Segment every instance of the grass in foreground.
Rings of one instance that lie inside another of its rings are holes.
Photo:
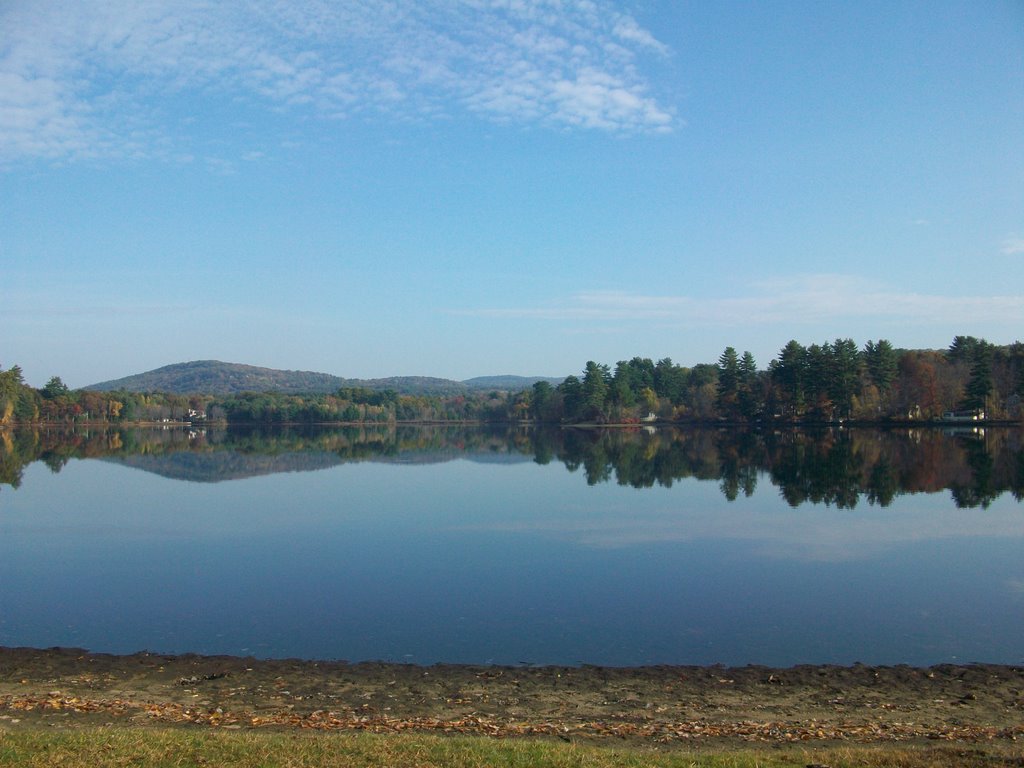
[[[479,737],[449,737],[414,734],[388,735],[255,732],[235,733],[165,729],[97,728],[56,732],[30,730],[0,734],[0,766],[95,768],[139,766],[158,768],[184,768],[188,766],[319,768],[342,766],[349,768],[379,768],[397,766],[413,768],[705,768],[788,768],[820,765],[832,768],[937,768],[954,765],[969,768],[992,768],[1024,765],[1020,758],[992,745],[961,747],[804,749],[797,747],[761,751],[685,752],[657,752],[644,748],[625,749],[534,740],[497,740]]]

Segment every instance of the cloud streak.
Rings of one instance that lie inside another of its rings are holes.
[[[605,0],[565,3],[542,0],[426,0],[414,3],[348,1],[295,4],[273,0],[220,4],[192,0],[54,4],[15,0],[0,9],[0,160],[159,154],[161,142],[170,139],[162,127],[186,99],[224,97],[279,110],[302,110],[321,119],[340,119],[371,112],[405,120],[472,114],[491,121],[628,133],[668,131],[674,114],[651,95],[639,63],[667,57],[670,51],[630,17]]]
[[[1024,254],[1024,238],[1018,237],[1011,237],[1003,241],[1000,251],[1003,255],[1019,255]]]
[[[701,298],[682,295],[649,295],[615,291],[584,291],[549,306],[494,308],[459,310],[457,314],[508,319],[591,322],[596,321],[642,322],[693,327],[729,327],[784,323],[814,325],[833,320],[862,318],[883,319],[919,324],[995,322],[1001,324],[1024,323],[1024,295],[984,296],[942,296],[899,291],[852,276],[842,275],[808,275],[759,283],[752,286],[749,295],[737,297]]]

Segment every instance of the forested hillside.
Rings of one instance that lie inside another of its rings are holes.
[[[543,379],[520,389],[472,390],[463,383],[417,377],[377,380],[374,387],[356,380],[335,379],[343,383],[323,392],[327,374],[308,374],[309,391],[270,391],[277,372],[245,366],[221,368],[264,390],[237,391],[230,382],[222,393],[180,394],[173,391],[115,391],[71,390],[56,375],[40,390],[25,385],[18,365],[0,373],[0,424],[40,422],[219,421],[251,423],[494,421],[532,421],[555,423],[725,422],[729,423],[862,421],[867,422],[918,422],[938,419],[951,410],[990,420],[1020,421],[1024,415],[1024,343],[999,346],[971,336],[956,336],[947,350],[900,350],[884,339],[859,347],[850,338],[805,346],[794,340],[787,343],[765,369],[759,368],[752,355],[727,347],[717,361],[685,367],[666,359],[634,358],[611,366],[589,361],[579,376],[573,375],[556,385]],[[180,382],[187,381],[187,366],[177,366]]]
[[[297,394],[302,393],[331,392],[347,383],[343,378],[327,374],[304,371],[281,370],[210,360],[202,360],[165,366],[154,370],[110,381],[89,385],[83,388],[90,391],[161,392],[176,394],[197,394],[224,395],[248,391],[274,391]]]
[[[329,374],[306,371],[282,370],[211,360],[202,360],[170,365],[143,373],[87,386],[82,389],[93,391],[155,392],[183,395],[232,395],[244,392],[271,392],[287,394],[328,394],[342,387],[361,386],[377,389],[389,388],[402,393],[415,394],[453,394],[466,391],[467,387],[460,382],[430,377],[397,377],[376,380],[348,379]]]
[[[82,387],[88,391],[147,393],[159,392],[180,395],[234,395],[245,392],[271,392],[283,394],[330,394],[344,387],[360,387],[378,390],[392,390],[400,394],[449,396],[463,394],[475,390],[524,390],[540,379],[555,384],[562,380],[542,377],[504,376],[483,376],[464,381],[422,376],[401,376],[373,379],[350,379],[329,374],[306,371],[282,370],[211,360],[202,360],[169,365],[147,372]]]

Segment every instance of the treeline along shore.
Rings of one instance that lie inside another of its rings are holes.
[[[69,389],[57,375],[39,390],[25,384],[20,367],[0,368],[0,424],[185,422],[248,423],[528,422],[573,424],[698,423],[787,423],[975,421],[1020,422],[1024,416],[1024,342],[999,346],[973,336],[956,336],[946,350],[898,349],[885,339],[859,346],[850,338],[805,346],[793,340],[762,370],[751,354],[727,346],[717,362],[684,367],[666,357],[657,361],[640,357],[610,365],[588,361],[579,375],[570,375],[557,385],[541,379],[531,387],[459,392],[455,394],[400,393],[387,387],[345,386],[330,392],[299,394],[265,390],[212,396],[198,380],[190,392]]]

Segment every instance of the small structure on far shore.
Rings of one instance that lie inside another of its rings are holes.
[[[961,422],[967,422],[984,421],[986,417],[985,411],[980,409],[957,411],[948,411],[943,414],[942,421]]]

